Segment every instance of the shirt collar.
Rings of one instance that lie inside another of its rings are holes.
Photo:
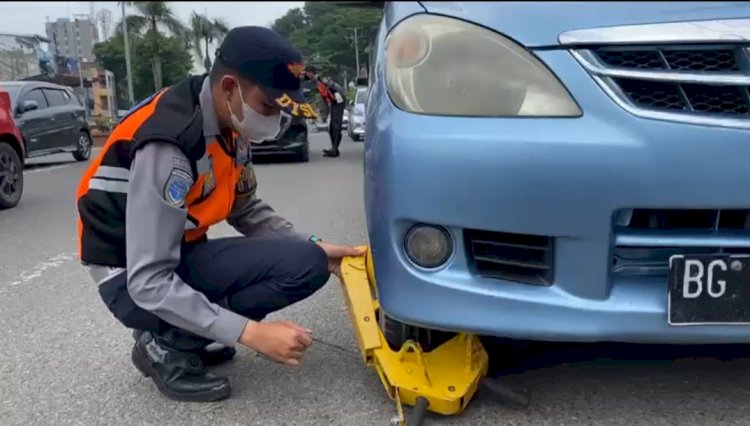
[[[203,127],[203,134],[205,139],[209,140],[220,135],[220,131],[216,114],[213,102],[209,76],[206,76],[203,83],[199,96],[199,103],[202,111]]]

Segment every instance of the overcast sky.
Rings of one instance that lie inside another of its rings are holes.
[[[304,2],[169,2],[172,8],[178,18],[184,23],[188,23],[190,14],[194,10],[200,13],[206,12],[210,18],[223,18],[232,27],[244,25],[269,25],[291,8],[303,6]],[[0,31],[13,33],[45,35],[45,23],[48,17],[51,22],[62,17],[71,17],[75,14],[89,14],[91,2],[13,2],[1,1],[0,6],[0,15],[2,19]],[[95,6],[95,12],[107,8],[112,14],[113,27],[122,17],[121,9],[116,2],[93,2]]]

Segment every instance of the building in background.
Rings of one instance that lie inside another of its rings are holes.
[[[89,15],[76,15],[73,20],[66,18],[58,18],[55,22],[46,22],[46,33],[51,45],[51,49],[54,54],[61,57],[76,58],[80,58],[84,61],[94,61],[94,55],[93,50],[95,45],[99,40],[98,31],[96,23]]]
[[[49,40],[39,35],[29,34],[0,33],[0,80],[21,80],[33,76],[41,74],[48,74],[56,72],[56,65],[53,57],[48,50],[48,45]]]
[[[115,80],[114,73],[101,67],[94,63],[84,64],[84,68],[87,72],[87,76],[91,81],[91,90],[90,94],[91,104],[91,115],[95,117],[117,117],[117,108],[115,90]]]

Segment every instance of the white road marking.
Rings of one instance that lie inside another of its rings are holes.
[[[44,172],[48,172],[53,170],[57,170],[67,168],[71,166],[71,164],[67,164],[63,165],[58,165],[46,167],[40,166],[37,168],[25,171],[24,170],[24,174],[31,174]]]
[[[49,172],[54,170],[58,170],[68,168],[78,163],[71,163],[69,164],[55,165],[53,166],[45,167],[42,165],[36,165],[37,167],[33,169],[28,170],[24,170],[24,175],[31,174]],[[98,152],[103,149],[100,147],[93,147],[92,150],[92,154],[98,155]]]
[[[36,279],[42,276],[44,272],[61,266],[67,262],[74,259],[77,255],[76,253],[61,253],[51,258],[36,265],[29,271],[25,270],[20,273],[8,286],[12,287],[20,285]]]

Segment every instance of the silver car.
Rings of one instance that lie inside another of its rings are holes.
[[[358,87],[355,97],[350,108],[350,117],[347,132],[351,139],[357,141],[363,141],[365,136],[365,104],[368,94],[368,87]]]

